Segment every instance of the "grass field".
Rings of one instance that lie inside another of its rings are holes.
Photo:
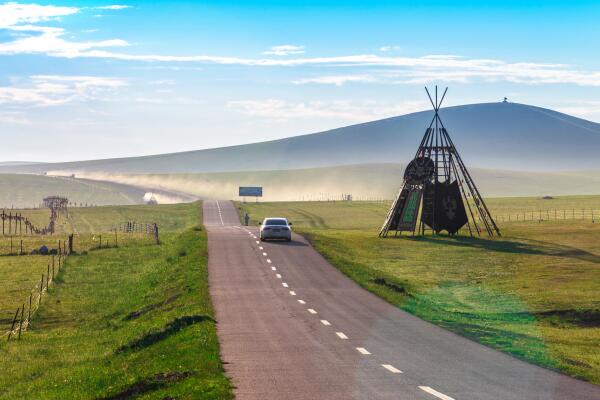
[[[128,186],[106,182],[99,182],[67,178],[25,174],[0,174],[0,207],[7,208],[28,208],[37,206],[41,203],[43,198],[49,195],[62,195],[68,197],[71,202],[96,205],[119,204],[139,204],[143,203],[144,190]]]
[[[409,236],[379,240],[377,233],[387,210],[387,204],[354,202],[320,203],[314,202],[298,203],[257,203],[238,204],[241,212],[248,211],[254,225],[265,216],[286,216],[293,222],[296,230],[308,236],[317,249],[342,271],[367,289],[415,315],[487,345],[541,365],[561,370],[574,376],[600,384],[600,352],[596,351],[600,340],[600,224],[587,221],[514,222],[501,224],[502,238],[494,239],[444,236],[413,238]],[[513,213],[534,209],[550,201],[558,207],[600,208],[600,195],[550,200],[528,199],[492,199],[488,201],[493,213],[500,210]]]
[[[0,273],[2,277],[0,283],[0,331],[9,324],[16,307],[27,299],[31,289],[39,282],[41,275],[47,273],[47,267],[51,262],[51,257],[39,255],[30,255],[7,257],[8,254],[21,254],[21,244],[24,254],[28,254],[34,249],[39,249],[43,244],[50,249],[57,249],[59,240],[64,243],[68,234],[74,233],[74,252],[81,253],[99,247],[102,239],[102,246],[151,245],[155,238],[146,234],[130,234],[118,233],[117,238],[111,230],[123,221],[132,221],[158,223],[160,234],[188,229],[197,224],[197,209],[200,205],[191,204],[90,207],[70,209],[69,218],[60,217],[57,223],[57,232],[53,235],[42,236],[38,235],[10,236],[0,236]],[[12,210],[30,218],[37,226],[47,226],[50,213],[46,208],[35,210]],[[4,230],[8,233],[8,227]]]
[[[78,216],[88,222],[82,225],[89,231],[101,232],[103,228],[125,217],[164,221],[160,246],[143,244],[89,251],[85,254],[71,256],[46,295],[41,308],[31,321],[31,329],[24,334],[21,341],[0,342],[0,361],[4,367],[0,378],[0,398],[95,399],[145,398],[152,399],[232,399],[230,384],[224,375],[219,356],[214,317],[208,292],[206,232],[200,227],[201,207],[197,204],[140,207],[142,209],[111,207],[85,210]],[[0,266],[11,271],[20,269],[7,265],[5,260],[23,260],[29,257],[0,257]]]

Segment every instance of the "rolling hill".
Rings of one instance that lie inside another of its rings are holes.
[[[258,143],[212,149],[138,157],[73,162],[7,165],[0,165],[0,172],[38,173],[43,172],[99,172],[146,174],[151,173],[198,173],[295,169],[371,163],[405,163],[412,158],[422,136],[432,117],[432,111],[424,111],[396,117],[339,128],[323,132]],[[600,170],[600,124],[588,121],[547,109],[515,103],[484,103],[443,108],[440,114],[454,141],[468,166],[504,170],[562,171],[567,170]]]
[[[168,192],[183,193],[201,198],[226,199],[237,199],[238,185],[260,185],[264,187],[264,200],[276,201],[295,200],[339,199],[342,194],[351,194],[357,199],[390,199],[394,197],[402,181],[404,164],[387,164],[369,164],[290,170],[228,172],[218,173],[168,174],[129,174],[83,173],[86,178],[102,180],[110,179],[123,184],[156,189]],[[486,197],[566,195],[600,194],[600,174],[590,171],[564,172],[527,172],[472,168],[471,172],[482,193]]]
[[[142,188],[111,182],[102,182],[90,180],[19,174],[0,174],[0,208],[26,208],[39,206],[43,198],[50,195],[57,195],[66,196],[71,202],[76,204],[113,205],[143,204],[146,191]]]

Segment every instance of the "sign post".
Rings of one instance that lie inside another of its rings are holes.
[[[245,202],[245,197],[254,197],[256,198],[256,202],[258,202],[258,197],[262,197],[263,195],[263,188],[260,186],[253,187],[247,186],[240,186],[239,189],[239,197],[240,197],[244,198],[244,202]]]

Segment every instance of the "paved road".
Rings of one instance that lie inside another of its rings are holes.
[[[209,236],[209,271],[211,293],[216,312],[222,355],[228,375],[232,378],[238,399],[311,399],[456,399],[501,400],[600,399],[600,388],[518,360],[465,339],[421,320],[394,307],[362,289],[332,266],[301,237],[296,234],[292,243],[260,243],[256,236],[259,230],[240,226],[233,204],[225,201],[205,201],[204,206],[204,220]]]

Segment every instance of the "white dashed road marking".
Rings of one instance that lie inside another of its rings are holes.
[[[389,364],[382,364],[382,367],[393,373],[398,374],[403,372],[393,366]]]
[[[357,347],[356,350],[360,353],[364,355],[371,355],[371,353],[366,349],[362,347]]]
[[[272,266],[271,269],[274,271],[278,270],[275,268],[277,267]]]
[[[455,400],[451,397],[446,395],[435,390],[430,387],[426,386],[419,386],[420,389],[440,399],[445,400]]]
[[[260,248],[258,249],[263,250],[263,247],[261,246],[258,247]],[[258,243],[258,242],[257,241],[257,243]]]
[[[279,274],[276,274],[276,276],[279,280],[280,279],[283,277]]]
[[[349,338],[342,332],[336,332],[336,334],[339,338],[345,340]]]
[[[266,263],[271,263],[271,260],[269,259],[265,260],[268,262]]]
[[[261,254],[266,257],[268,255],[266,254],[268,253],[264,252]]]
[[[295,296],[296,296],[296,295],[295,291],[290,291],[290,293],[289,291],[290,295]]]
[[[304,305],[305,304],[307,303],[303,300],[298,300],[299,303]]]
[[[284,282],[283,281],[282,286],[287,288],[288,286],[288,284]]]
[[[331,324],[326,320],[321,320],[321,323],[326,326],[331,326]]]
[[[312,314],[318,314],[316,313],[318,312],[313,309],[310,308],[306,310],[308,311],[308,312]]]

